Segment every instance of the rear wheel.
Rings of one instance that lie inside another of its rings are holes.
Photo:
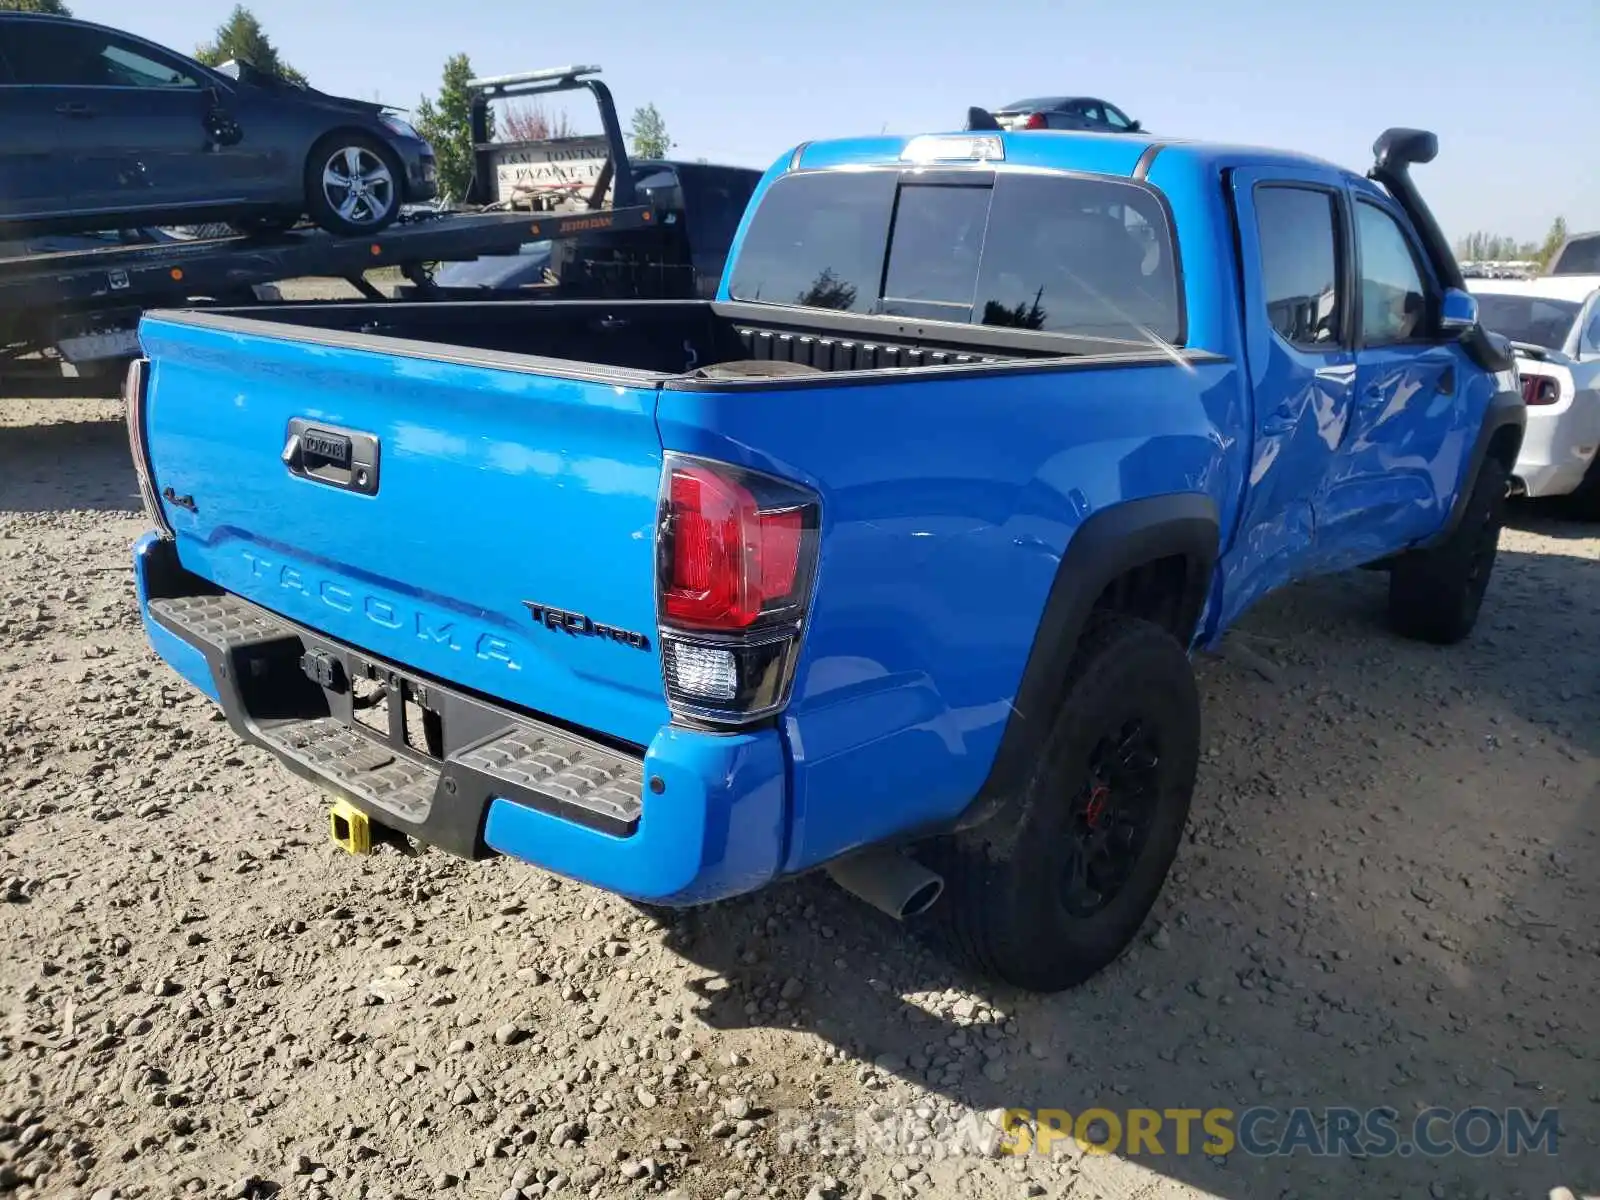
[[[1404,636],[1437,644],[1452,644],[1465,638],[1474,627],[1494,564],[1507,500],[1508,476],[1505,466],[1491,457],[1482,464],[1460,522],[1445,541],[1429,549],[1412,551],[1395,560],[1390,576],[1389,607],[1391,625]]]
[[[1187,656],[1177,640],[1154,623],[1118,614],[1096,617],[1074,656],[1063,701],[1041,754],[1039,769],[1024,792],[976,830],[937,840],[921,856],[929,867],[943,874],[947,890],[918,925],[940,951],[963,966],[1025,989],[1051,993],[1080,983],[1115,960],[1130,944],[1157,898],[1181,840],[1198,767],[1199,697]]]
[[[354,236],[375,233],[389,226],[398,216],[401,205],[403,169],[393,153],[376,138],[351,131],[326,138],[311,152],[306,171],[307,210],[318,225],[335,234]]]

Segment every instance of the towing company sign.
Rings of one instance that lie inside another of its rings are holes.
[[[495,146],[489,155],[494,171],[494,201],[501,202],[537,195],[568,194],[576,198],[587,194],[594,186],[608,156],[608,146],[603,136],[586,136],[534,142],[510,143]]]

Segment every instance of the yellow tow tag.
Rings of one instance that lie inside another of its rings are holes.
[[[364,855],[372,852],[370,819],[363,812],[341,799],[333,804],[329,811],[330,839],[343,850],[353,855]]]

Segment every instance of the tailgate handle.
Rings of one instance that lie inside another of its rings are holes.
[[[305,480],[365,495],[376,495],[379,484],[379,439],[370,433],[312,422],[304,418],[290,419],[281,459],[291,474]]]

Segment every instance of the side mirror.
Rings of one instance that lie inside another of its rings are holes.
[[[1128,127],[1130,132],[1142,132],[1142,123],[1138,120],[1132,120]]]
[[[1479,308],[1475,297],[1468,292],[1457,288],[1450,288],[1445,291],[1440,309],[1439,328],[1442,334],[1461,336],[1476,328],[1479,323]]]
[[[243,133],[240,127],[223,106],[220,91],[216,87],[206,88],[207,110],[204,120],[205,129],[208,139],[214,147],[233,146],[242,140]]]

